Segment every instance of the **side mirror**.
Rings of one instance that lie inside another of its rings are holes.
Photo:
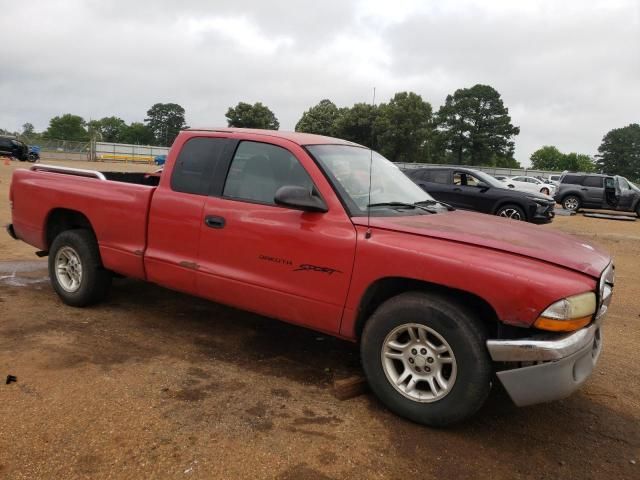
[[[317,212],[324,213],[329,210],[323,200],[319,197],[311,194],[308,189],[298,186],[282,186],[276,191],[274,199],[276,204],[291,208],[308,212]]]
[[[476,185],[483,191],[487,191],[490,187],[491,186],[484,182],[480,182]]]
[[[512,184],[508,184],[508,186],[507,184],[508,188],[514,189],[516,187]]]

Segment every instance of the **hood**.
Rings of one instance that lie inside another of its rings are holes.
[[[499,250],[548,262],[598,278],[611,260],[609,254],[576,237],[555,231],[545,227],[484,214],[457,210],[452,212],[424,215],[385,217],[372,217],[370,227],[447,240]],[[352,220],[358,225],[366,226],[367,217],[357,217]]]
[[[542,200],[547,202],[551,202],[555,203],[553,196],[555,191],[555,187],[551,186],[550,191],[550,195],[546,195],[542,193],[525,191],[508,188],[506,184],[503,186],[498,187],[510,193],[512,196],[517,197],[532,199]]]

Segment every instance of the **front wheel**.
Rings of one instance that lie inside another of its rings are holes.
[[[545,195],[549,195],[550,193],[549,189],[547,187],[543,187],[540,191],[541,193]]]
[[[580,200],[577,196],[571,195],[569,195],[563,199],[562,204],[563,208],[567,210],[573,211],[577,211],[580,207]]]
[[[48,265],[51,282],[54,289],[63,302],[71,306],[82,307],[96,303],[103,299],[107,294],[111,284],[111,273],[103,268],[96,240],[93,234],[86,230],[78,229],[64,231],[57,236],[52,243],[49,253]]]
[[[481,324],[473,315],[444,296],[418,292],[408,292],[392,298],[379,307],[366,324],[362,335],[361,354],[363,367],[372,390],[387,407],[396,413],[416,422],[433,426],[446,426],[463,420],[474,414],[485,402],[491,386],[492,365],[485,344],[486,338]]]
[[[497,216],[508,218],[515,220],[526,221],[526,216],[523,210],[519,206],[515,205],[506,205],[501,207],[500,207],[496,213]]]

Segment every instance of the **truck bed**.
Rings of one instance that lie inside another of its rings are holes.
[[[119,172],[105,171],[101,172],[107,180],[126,183],[151,186],[158,186],[160,178],[160,174],[154,174],[134,172]]]
[[[144,278],[143,254],[146,247],[147,220],[151,199],[159,180],[159,174],[112,172],[102,172],[38,164],[27,170],[19,169],[14,172],[10,195],[13,206],[12,214],[14,231],[18,237],[42,250],[49,250],[49,241],[47,227],[48,221],[55,215],[64,215],[68,212],[78,212],[89,221],[98,239],[101,256],[106,267],[132,277]]]

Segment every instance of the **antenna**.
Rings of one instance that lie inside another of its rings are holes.
[[[370,218],[370,208],[371,200],[372,178],[372,172],[373,152],[372,147],[374,143],[374,124],[372,121],[371,128],[370,156],[369,177],[368,202],[367,205],[367,229],[365,235],[365,239],[369,239],[371,237]],[[375,107],[376,88],[374,85],[373,90],[372,106]]]

